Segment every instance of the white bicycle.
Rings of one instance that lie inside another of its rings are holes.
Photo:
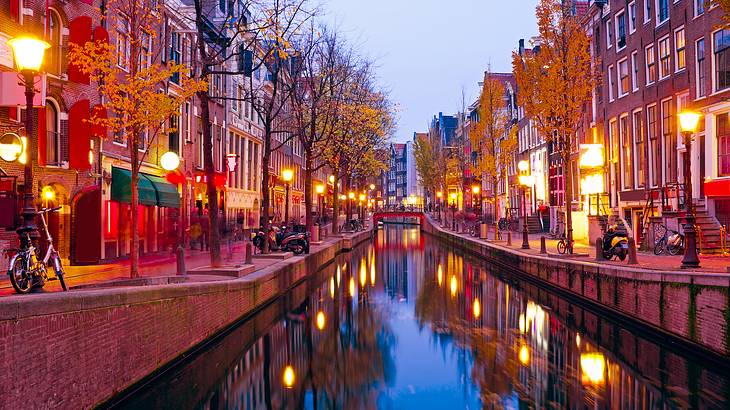
[[[43,233],[45,234],[48,247],[44,257],[40,260],[38,257],[37,247],[33,244],[28,230],[22,228],[18,229],[21,244],[20,249],[15,250],[15,255],[11,258],[8,271],[8,275],[14,288],[18,293],[23,294],[30,292],[34,288],[38,288],[43,287],[48,279],[47,271],[49,266],[53,267],[55,274],[59,281],[64,291],[68,290],[64,278],[64,273],[60,257],[53,246],[53,241],[48,229],[45,216],[49,212],[55,212],[61,209],[61,206],[53,208],[44,208],[37,212],[42,224]]]

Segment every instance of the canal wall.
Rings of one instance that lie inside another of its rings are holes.
[[[697,348],[703,349],[709,359],[721,357],[726,360],[730,359],[730,276],[725,274],[673,271],[664,272],[625,266],[599,264],[594,262],[523,253],[518,250],[492,243],[457,235],[440,227],[432,220],[427,218],[422,226],[422,231],[438,238],[442,241],[486,260],[507,271],[516,270],[527,274],[529,278],[579,302],[593,306],[602,312],[647,328],[656,335],[666,337],[688,350]]]
[[[239,279],[154,286],[118,288],[9,297],[0,300],[0,409],[66,408],[71,409],[89,408],[108,399],[234,324],[241,318],[282,294],[331,261],[341,252],[369,239],[372,234],[368,231],[338,239],[308,255],[294,257]]]

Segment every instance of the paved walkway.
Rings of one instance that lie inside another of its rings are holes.
[[[129,259],[107,264],[87,266],[65,266],[67,285],[71,287],[82,285],[97,284],[110,281],[129,278]],[[146,255],[140,258],[139,274],[141,278],[176,276],[176,256],[171,253],[160,254]],[[228,245],[223,243],[221,249],[223,264],[243,264],[245,256],[245,241],[233,242],[229,253]],[[186,250],[186,267],[188,271],[195,268],[210,265],[210,255],[208,251]],[[0,297],[16,294],[5,271],[0,276]],[[187,281],[199,281],[230,280],[231,276],[195,275],[188,275]],[[258,271],[283,261],[276,259],[266,259],[254,258],[253,263]],[[60,282],[52,280],[45,285],[43,289],[35,292],[54,292],[61,291]],[[310,251],[314,251],[330,245],[341,238],[326,238],[321,245],[312,245]],[[48,275],[54,277],[53,272]]]
[[[549,238],[546,234],[529,234],[530,250],[521,250],[522,240],[522,234],[518,232],[512,232],[512,245],[507,247],[506,237],[501,241],[487,240],[491,244],[531,254],[539,254],[540,248],[540,237],[544,235],[546,239],[546,249],[549,255],[558,255],[557,248],[558,240]],[[669,255],[656,256],[651,252],[637,252],[638,265],[633,265],[641,268],[664,271],[680,271],[682,255],[673,256]],[[701,268],[691,271],[698,271],[712,273],[730,273],[730,257],[718,255],[700,255]],[[579,243],[574,244],[574,253],[589,255],[575,258],[576,260],[595,261],[595,248],[585,243]],[[614,260],[610,261],[602,260],[598,263],[610,265],[619,265],[628,266],[627,261]],[[494,228],[490,227],[489,238],[494,238]],[[466,237],[470,236],[467,234],[459,234]]]

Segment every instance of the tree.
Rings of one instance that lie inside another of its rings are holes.
[[[469,134],[472,151],[477,153],[476,163],[473,167],[473,174],[489,180],[492,186],[491,198],[495,211],[497,207],[497,188],[499,180],[499,172],[502,168],[499,159],[503,158],[507,152],[501,154],[502,148],[510,148],[506,146],[502,146],[501,142],[509,124],[509,116],[505,105],[504,98],[506,91],[504,84],[486,71],[477,109],[478,120],[472,122]]]
[[[211,265],[220,266],[220,241],[218,229],[218,205],[214,174],[213,145],[209,104],[213,101],[245,101],[249,103],[263,127],[262,178],[261,186],[262,196],[262,219],[264,232],[269,230],[270,200],[270,167],[272,153],[291,141],[291,123],[287,122],[290,107],[291,81],[300,66],[298,62],[301,55],[294,46],[304,24],[314,15],[314,11],[306,10],[307,0],[286,0],[248,1],[238,7],[238,11],[230,10],[226,17],[212,24],[208,17],[218,13],[219,2],[204,0],[187,0],[193,3],[193,17],[198,39],[198,78],[206,80],[213,75],[243,75],[248,78],[247,94],[241,98],[210,94],[209,90],[200,90],[197,94],[201,104],[201,117],[203,124],[204,158],[209,206]],[[233,59],[237,59],[237,69],[229,68],[228,63]],[[263,253],[269,253],[269,243],[265,240]],[[253,72],[263,73],[263,78],[254,78]]]
[[[427,135],[419,135],[414,142],[414,157],[417,173],[420,181],[427,192],[433,193],[443,189],[444,184],[445,162],[444,152],[438,139],[434,139]]]
[[[131,230],[132,236],[130,274],[132,278],[138,277],[139,247],[138,215],[139,195],[138,191],[139,169],[159,133],[165,126],[171,116],[177,114],[180,106],[198,91],[207,87],[205,81],[192,80],[187,66],[170,61],[160,65],[159,53],[163,52],[164,42],[154,41],[162,13],[161,4],[154,0],[111,0],[106,10],[113,10],[114,14],[107,13],[104,17],[109,22],[126,28],[126,38],[117,40],[128,47],[118,49],[103,40],[90,41],[82,45],[70,43],[68,58],[71,64],[97,84],[98,91],[104,100],[103,109],[113,114],[107,117],[94,109],[89,123],[106,128],[111,134],[123,137],[128,148],[131,166]],[[173,94],[166,91],[173,76],[179,77],[179,85]]]
[[[561,156],[563,163],[565,179],[565,196],[566,230],[568,240],[572,240],[572,221],[571,206],[573,194],[572,190],[571,155],[576,146],[576,140],[583,121],[584,105],[591,101],[592,93],[598,83],[598,77],[592,65],[589,47],[590,41],[578,18],[570,14],[570,7],[559,0],[541,0],[536,9],[540,43],[531,54],[523,56],[513,52],[513,67],[518,89],[518,102],[524,109],[526,116],[532,120],[538,130]]]

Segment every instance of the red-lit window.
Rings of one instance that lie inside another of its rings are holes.
[[[730,175],[730,127],[728,115],[729,114],[725,113],[717,116],[717,129],[718,151],[718,174],[721,176],[726,176]]]
[[[118,234],[119,214],[119,203],[112,201],[106,200],[104,208],[104,239],[116,239]]]

